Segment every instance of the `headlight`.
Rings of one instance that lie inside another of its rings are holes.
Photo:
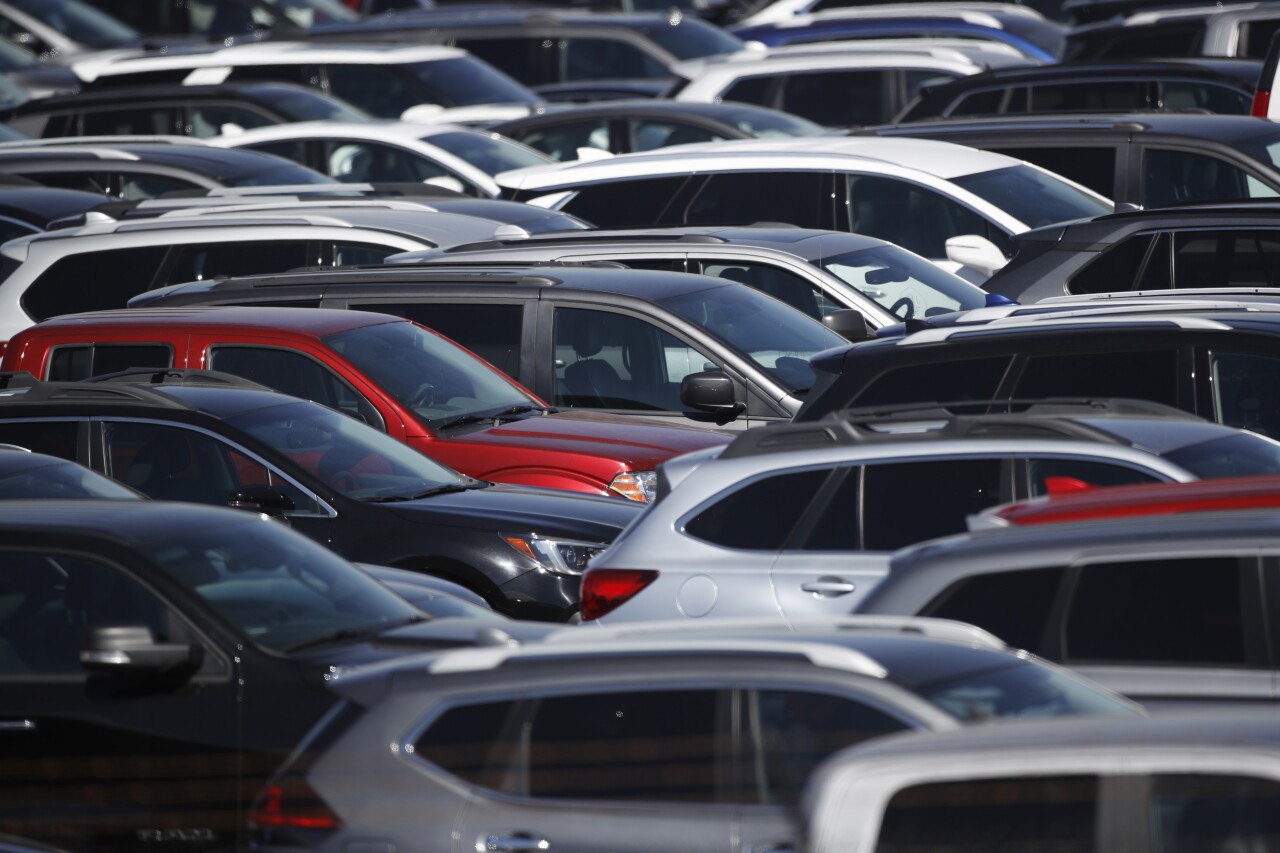
[[[533,560],[552,573],[563,575],[578,576],[584,572],[590,559],[605,549],[606,544],[563,539],[543,538],[531,533],[531,535],[502,535],[505,542],[517,551]]]
[[[643,471],[641,472],[625,472],[618,475],[612,480],[609,488],[620,495],[634,501],[641,502],[649,502],[653,500],[656,491],[657,479],[656,471]]]

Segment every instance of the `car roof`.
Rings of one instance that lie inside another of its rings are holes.
[[[23,146],[19,142],[12,147],[0,146],[0,164],[6,161],[43,160],[69,163],[82,162],[138,161],[179,168],[214,178],[234,178],[239,175],[280,167],[306,168],[294,162],[258,151],[221,148],[201,144],[127,143],[105,144],[94,143],[41,146]]]
[[[162,99],[190,101],[235,98],[272,104],[275,95],[298,95],[321,99],[329,97],[315,88],[282,81],[229,81],[215,84],[186,85],[179,83],[155,83],[86,90],[77,93],[30,100],[15,108],[12,115],[19,116],[107,104],[121,103],[132,106],[139,100],[157,100]]]
[[[1268,134],[1280,135],[1280,126],[1269,119],[1253,116],[1151,111],[1100,116],[1095,113],[1073,114],[1008,114],[988,117],[936,119],[867,129],[866,132],[884,132],[895,135],[937,131],[952,132],[1024,132],[1029,130],[1044,131],[1049,139],[1052,133],[1100,131],[1114,131],[1120,134],[1166,134],[1208,138],[1226,142],[1254,138]],[[853,134],[864,132],[856,129]]]
[[[1211,62],[1204,58],[1189,58],[1185,60],[1165,59],[1096,62],[1080,61],[1050,64],[996,68],[928,87],[930,91],[976,88],[998,83],[1009,85],[1046,80],[1062,80],[1066,82],[1077,82],[1091,77],[1106,78],[1127,75],[1149,79],[1184,76],[1222,78],[1241,84],[1251,90],[1255,87],[1262,65],[1261,60],[1223,57]]]
[[[125,545],[156,538],[180,535],[185,532],[206,531],[215,526],[251,523],[260,519],[269,524],[276,523],[261,516],[229,508],[183,502],[92,500],[43,500],[39,501],[6,501],[0,504],[0,530],[19,531],[30,533],[61,533],[78,537],[91,536]]]
[[[250,307],[228,306],[178,306],[168,307],[107,310],[63,315],[46,320],[28,329],[27,333],[45,331],[62,335],[89,327],[101,332],[110,329],[144,330],[150,328],[172,329],[229,328],[275,332],[293,332],[318,337],[359,328],[407,321],[400,317],[373,312],[332,309],[259,306]]]

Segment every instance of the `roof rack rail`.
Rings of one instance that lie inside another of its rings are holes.
[[[119,402],[124,403],[140,403],[166,409],[194,409],[191,404],[157,393],[140,385],[106,384],[100,385],[93,382],[54,382],[40,381],[27,372],[0,373],[0,404],[32,402],[51,403]]]
[[[555,236],[545,234],[531,237],[508,240],[490,240],[456,245],[446,248],[442,254],[450,254],[499,249],[512,247],[541,246],[554,247],[566,244],[587,243],[599,244],[608,243],[627,243],[646,244],[659,243],[706,244],[722,245],[728,243],[727,239],[713,235],[693,234],[679,234],[659,231],[634,234],[620,234],[615,231],[596,233],[589,230],[556,232]]]
[[[237,375],[213,370],[186,368],[157,368],[137,367],[91,377],[81,381],[91,383],[125,383],[129,384],[227,387],[256,390],[273,391],[270,387]]]

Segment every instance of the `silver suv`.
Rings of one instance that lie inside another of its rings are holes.
[[[1280,442],[1207,422],[1166,407],[1132,401],[1077,403],[1038,404],[1012,415],[958,415],[937,406],[886,412],[852,410],[842,417],[747,431],[727,446],[680,456],[659,466],[657,500],[593,561],[583,580],[582,619],[610,623],[646,619],[765,616],[780,619],[849,612],[884,577],[892,550],[965,529],[966,516],[1010,499],[1086,488],[1280,471]]]

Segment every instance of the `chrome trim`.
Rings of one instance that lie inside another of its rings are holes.
[[[36,724],[33,720],[27,719],[22,719],[18,720],[0,720],[0,731],[34,731],[36,728]]]

